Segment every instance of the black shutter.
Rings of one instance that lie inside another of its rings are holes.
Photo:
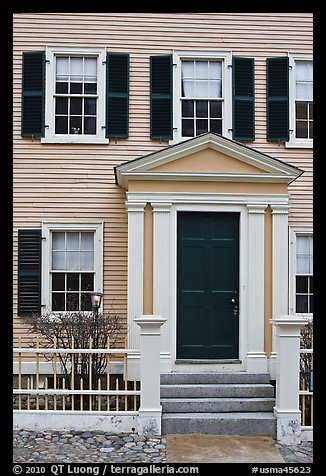
[[[233,77],[233,139],[241,141],[255,141],[255,125],[254,102],[254,59],[252,58],[233,57],[233,63],[232,67]]]
[[[33,314],[40,314],[41,308],[41,230],[37,229],[23,229],[18,231],[18,316],[29,316]]]
[[[129,54],[115,53],[108,53],[106,61],[106,137],[127,138],[128,136],[129,96]]]
[[[277,57],[275,58],[267,58],[267,77],[266,84],[267,88],[266,92],[267,104],[267,141],[289,141],[289,62],[288,57]]]
[[[162,140],[172,139],[173,136],[172,125],[172,55],[166,56],[151,56],[150,59],[150,138]]]
[[[45,81],[45,52],[23,52],[22,65],[22,107],[21,130],[21,137],[44,137],[44,103]]]

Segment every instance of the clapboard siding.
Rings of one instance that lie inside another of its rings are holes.
[[[168,146],[168,141],[150,141],[150,80],[149,59],[151,55],[172,54],[173,49],[231,51],[234,56],[255,57],[255,140],[247,145],[305,170],[304,174],[289,187],[291,208],[289,218],[291,225],[312,226],[312,149],[286,149],[284,145],[266,141],[266,57],[286,56],[288,51],[307,53],[312,52],[312,14],[306,13],[90,13],[23,13],[14,15],[13,44],[13,84],[14,180],[13,184],[14,200],[14,315],[14,341],[20,336],[27,344],[26,329],[23,320],[16,317],[17,291],[17,229],[22,228],[36,228],[41,226],[41,221],[57,220],[72,221],[100,220],[104,222],[104,275],[105,309],[114,300],[114,310],[120,313],[126,325],[127,256],[127,216],[124,205],[126,194],[115,185],[113,166]],[[130,63],[129,139],[110,140],[109,145],[89,145],[41,144],[39,139],[24,139],[20,136],[21,114],[21,71],[23,51],[44,51],[46,46],[105,46],[108,52],[130,53]]]

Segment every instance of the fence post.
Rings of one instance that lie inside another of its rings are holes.
[[[140,369],[141,391],[139,414],[139,434],[150,435],[161,435],[161,418],[162,408],[160,402],[160,344],[161,326],[165,323],[166,319],[158,315],[142,315],[135,318],[134,322],[140,326]]]
[[[301,413],[299,407],[299,375],[300,353],[300,329],[308,323],[308,319],[302,316],[294,315],[282,315],[270,320],[270,321],[276,328],[276,404],[274,408],[274,414],[277,419],[277,441],[283,444],[290,445],[295,445],[301,442]]]

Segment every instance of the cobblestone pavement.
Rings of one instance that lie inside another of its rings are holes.
[[[116,463],[168,463],[166,459],[166,440],[164,436],[157,436],[153,438],[148,438],[135,434],[125,434],[115,435],[103,432],[75,431],[33,431],[13,430],[13,460],[16,464],[20,462],[31,463],[103,463],[107,462]],[[313,459],[313,444],[309,442],[304,442],[295,447],[275,444],[287,463],[311,463]]]

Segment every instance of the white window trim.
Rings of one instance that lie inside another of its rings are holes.
[[[196,60],[194,59],[218,60],[222,60],[222,95],[223,99],[222,106],[222,115],[223,119],[222,126],[222,134],[224,137],[232,139],[232,68],[230,67],[232,64],[232,53],[228,52],[193,50],[174,50],[173,53],[173,133],[173,139],[169,143],[170,145],[178,143],[189,139],[189,137],[181,137],[181,61],[187,59]]]
[[[290,131],[289,132],[290,137],[289,141],[285,143],[285,147],[290,148],[313,148],[313,139],[309,139],[295,138],[295,109],[296,87],[296,61],[313,61],[313,54],[288,53],[289,61],[289,127]]]
[[[103,292],[103,223],[73,223],[51,222],[42,222],[42,275],[41,280],[42,286],[41,307],[42,315],[51,310],[51,284],[50,280],[51,262],[52,240],[52,231],[92,231],[95,233],[94,240],[94,268],[95,272],[94,279],[94,291]],[[103,312],[103,300],[99,311]]]
[[[313,236],[313,227],[289,227],[289,314],[296,315],[303,315],[307,317],[313,317],[313,313],[295,313],[295,289],[296,267],[296,241],[297,235]]]
[[[104,47],[99,48],[85,47],[81,48],[69,47],[46,47],[46,84],[45,107],[45,137],[41,139],[41,143],[84,143],[109,144],[109,139],[105,137],[105,103],[106,59],[106,51]],[[98,57],[98,78],[97,127],[97,132],[96,136],[76,134],[55,134],[55,130],[54,107],[55,103],[54,99],[55,87],[55,55],[94,55]]]

